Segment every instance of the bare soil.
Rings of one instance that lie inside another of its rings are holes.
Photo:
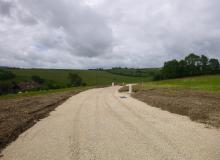
[[[213,126],[219,128],[220,126],[220,94],[218,93],[214,93],[199,91],[183,89],[161,88],[158,88],[154,89],[148,89],[136,92],[132,96],[152,106],[160,108],[163,110],[165,110],[182,115],[186,115],[186,116],[190,117],[190,119],[195,121],[200,122],[207,124],[207,126]]]
[[[16,139],[20,133],[21,133],[35,124],[36,122],[45,117],[49,114],[49,112],[53,110],[67,99],[73,95],[78,93],[73,91],[73,92],[60,93],[52,94],[37,96],[24,97],[15,99],[1,99],[0,102],[0,150],[1,150],[9,143]]]

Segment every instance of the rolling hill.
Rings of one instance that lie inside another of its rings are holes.
[[[31,80],[31,76],[35,75],[40,77],[48,81],[55,83],[60,86],[64,87],[69,84],[68,75],[70,73],[77,73],[87,85],[91,86],[94,85],[107,85],[111,84],[111,82],[121,83],[126,82],[124,83],[129,83],[146,82],[151,80],[153,76],[149,75],[144,77],[139,77],[127,76],[111,73],[107,71],[103,70],[77,70],[57,69],[26,69],[10,68],[6,68],[8,69],[4,69],[10,71],[16,75],[16,77],[12,80],[16,82],[26,81],[30,81]]]

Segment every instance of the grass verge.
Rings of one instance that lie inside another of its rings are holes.
[[[220,92],[220,75],[209,75],[205,76],[200,76],[183,78],[167,80],[151,82],[144,83],[144,84],[142,87],[143,89],[148,88],[148,89],[153,88],[171,88],[188,89],[201,91],[214,92]],[[139,87],[141,87],[140,85]]]
[[[70,92],[75,91],[73,92],[78,92],[93,88],[95,87],[93,86],[89,86],[87,87],[74,87],[70,88],[56,89],[47,90],[33,91],[28,91],[20,93],[1,95],[0,98],[0,100],[5,99],[12,99],[17,98],[28,97],[32,96],[45,95],[59,93]]]

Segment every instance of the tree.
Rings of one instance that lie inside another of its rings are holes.
[[[193,53],[190,53],[189,55],[185,57],[185,62],[186,60],[187,65],[192,65],[196,66],[198,63],[200,59],[201,58],[197,55]]]
[[[203,54],[200,58],[201,64],[201,70],[202,74],[203,74],[207,73],[208,69],[208,64],[209,60],[208,57],[207,57],[204,55]]]
[[[179,76],[178,70],[179,66],[179,65],[178,61],[174,59],[174,60],[169,61],[164,63],[164,65],[162,69],[162,73],[165,79],[166,78],[174,78]]]
[[[211,73],[213,74],[218,73],[220,73],[220,64],[218,60],[213,58],[209,60],[209,58],[204,55],[199,56],[193,53],[191,53],[182,60],[179,61],[175,60],[176,59],[164,63],[164,65],[161,70],[161,73],[157,75],[154,76],[154,80],[164,79],[175,78],[186,76],[195,76],[195,75]]]
[[[5,81],[7,82],[3,81],[5,82],[0,82],[0,95],[3,94],[12,93],[16,93],[20,89],[16,82],[12,81],[13,82],[9,82]]]
[[[140,69],[136,69],[134,73],[135,76],[140,77],[142,76],[142,71]]]
[[[42,84],[46,81],[39,76],[34,75],[34,76],[31,77],[31,79],[35,82],[40,83],[38,84]]]
[[[69,78],[71,85],[76,86],[74,87],[82,85],[83,81],[82,83],[82,79],[78,74],[74,73],[76,74],[70,73],[69,74]]]
[[[158,72],[154,74],[153,79],[154,81],[163,80],[164,78],[162,72]]]
[[[187,64],[185,60],[180,60],[179,62],[178,71],[178,75],[181,77],[188,75],[187,70]]]
[[[17,92],[21,89],[20,88],[16,82],[14,81],[11,82],[12,86],[12,90],[13,92]]]
[[[212,58],[211,60],[210,58],[208,65],[211,72],[212,73],[217,73],[219,71],[220,65],[218,59],[216,59]]]
[[[11,83],[7,82],[0,82],[0,96],[2,94],[9,93],[10,92],[12,87]]]
[[[186,58],[185,56],[185,60],[187,67],[187,73],[189,73],[189,75],[194,75],[199,74],[200,70],[199,68],[200,60],[200,56],[197,55],[193,53],[189,54]]]
[[[16,76],[10,71],[8,71],[1,69],[0,69],[0,80],[7,80],[12,79]]]

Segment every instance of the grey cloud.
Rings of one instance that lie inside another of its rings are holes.
[[[181,58],[188,53],[193,52],[200,54],[206,54],[210,56],[214,56],[219,58],[219,53],[220,47],[217,43],[220,36],[220,24],[217,19],[219,18],[219,11],[218,7],[220,3],[219,1],[209,1],[205,0],[201,1],[195,0],[189,2],[187,1],[174,0],[164,1],[160,0],[150,1],[139,0],[134,2],[125,0],[121,0],[118,2],[110,4],[110,1],[106,1],[106,6],[113,5],[108,8],[110,16],[117,17],[117,8],[120,7],[120,13],[121,17],[116,19],[111,19],[113,24],[120,24],[115,27],[116,33],[120,43],[124,44],[127,51],[133,51],[137,50],[132,54],[136,54],[140,58],[144,53],[145,57],[145,66],[151,66],[156,64],[150,60],[152,56],[156,62],[157,60],[156,66],[161,66],[163,61],[173,58]],[[162,61],[158,61],[157,57],[158,57],[163,57]],[[204,45],[204,42],[208,42],[210,45]],[[143,64],[142,60],[139,65]],[[132,10],[127,9],[132,7]],[[132,65],[138,65],[133,63]]]
[[[32,10],[35,15],[47,25],[51,28],[60,29],[61,27],[66,35],[66,41],[69,46],[68,48],[70,52],[74,55],[90,57],[98,56],[105,53],[112,47],[112,43],[113,39],[111,30],[105,22],[104,18],[97,14],[88,7],[81,4],[77,1],[72,2],[64,0],[65,1],[55,0],[48,0],[43,3],[39,3],[37,0],[27,1],[23,1],[23,5],[28,9]]]
[[[211,57],[220,58],[220,24],[219,19],[220,12],[219,8],[220,4],[219,0],[193,0],[189,1],[175,0],[119,0],[115,1],[109,0],[44,0],[40,4],[38,0],[0,0],[0,61],[1,65],[14,65],[22,67],[41,67],[64,68],[88,68],[121,66],[136,67],[158,67],[162,65],[164,61],[175,58],[179,59],[191,52],[201,54],[205,54]]]
[[[29,15],[31,14],[26,12],[20,11],[18,10],[16,14],[17,17],[16,17],[18,20],[19,21],[23,24],[25,25],[32,26],[30,25],[35,25],[39,22],[31,15]]]
[[[13,3],[10,1],[1,0],[0,3],[0,14],[4,16],[10,16],[11,14],[11,10],[13,7]]]

